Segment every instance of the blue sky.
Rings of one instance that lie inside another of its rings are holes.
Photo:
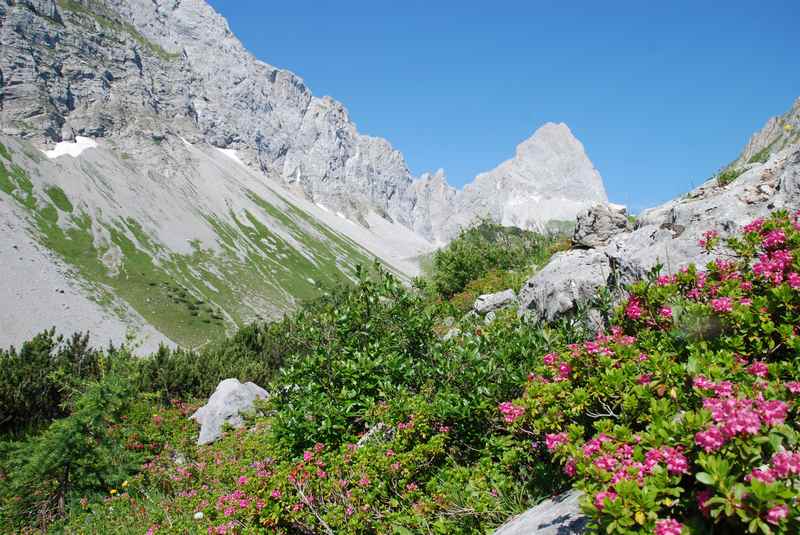
[[[452,185],[460,186],[512,156],[516,145],[546,121],[567,122],[604,178],[611,200],[639,209],[664,201],[702,182],[738,154],[751,133],[759,129],[770,116],[785,112],[800,93],[800,3],[796,0],[755,2],[725,1],[616,2],[522,1],[315,0],[308,2],[266,2],[262,0],[211,0],[211,4],[227,18],[233,31],[258,58],[301,75],[315,95],[329,95],[343,102],[361,132],[387,138],[405,157],[414,175],[443,166]]]

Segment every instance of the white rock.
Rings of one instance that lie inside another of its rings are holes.
[[[228,424],[235,428],[241,427],[244,423],[241,413],[254,410],[254,400],[267,398],[267,391],[250,381],[243,384],[233,377],[220,382],[215,391],[208,400],[207,404],[199,408],[190,418],[198,422],[202,427],[197,441],[198,445],[208,444],[217,440],[221,435],[223,424]]]
[[[479,295],[473,305],[473,311],[479,314],[485,314],[492,312],[516,302],[516,293],[511,289],[507,289],[503,291],[490,294]]]
[[[573,490],[546,500],[518,516],[511,519],[495,531],[495,535],[577,535],[585,532],[588,519],[580,511],[579,506],[580,492]]]

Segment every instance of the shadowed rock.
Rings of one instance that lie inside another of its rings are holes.
[[[588,519],[580,513],[579,506],[580,492],[572,490],[557,496],[546,500],[518,516],[513,518],[495,531],[495,535],[567,535],[584,533]]]

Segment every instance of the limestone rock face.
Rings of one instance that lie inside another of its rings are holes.
[[[495,535],[577,535],[585,532],[588,518],[581,514],[579,507],[580,492],[573,490],[546,500],[522,514],[510,520],[495,531]]]
[[[800,143],[800,96],[789,111],[780,116],[770,118],[762,129],[751,137],[738,159],[730,165],[734,168],[738,168],[759,160],[765,161],[770,155],[780,151],[788,145]]]
[[[197,441],[198,445],[210,444],[220,438],[225,422],[233,427],[241,427],[244,423],[240,413],[253,410],[255,400],[266,398],[268,394],[265,390],[252,382],[242,383],[233,378],[221,381],[205,405],[201,407],[190,417],[201,425],[200,433]]]
[[[473,306],[473,311],[478,314],[486,314],[498,310],[515,302],[516,300],[516,295],[512,288],[503,291],[490,294],[485,294],[478,296]]]
[[[549,321],[590,302],[600,288],[607,285],[612,272],[610,261],[607,255],[602,251],[592,249],[588,250],[575,249],[555,254],[550,262],[523,285],[519,295],[519,313],[530,315],[535,319]]]
[[[582,145],[565,124],[546,123],[528,139],[518,146],[514,157],[488,172],[479,175],[461,191],[451,192],[439,184],[443,178],[438,176],[427,178],[431,184],[418,184],[417,189],[442,191],[453,201],[429,208],[438,224],[431,229],[436,240],[446,242],[478,219],[486,218],[508,226],[542,230],[549,221],[573,221],[579,212],[597,203],[608,202],[602,179],[586,154]],[[444,208],[444,213],[436,211]]]
[[[574,245],[581,247],[594,247],[605,245],[612,237],[621,232],[632,230],[633,225],[629,221],[625,209],[607,204],[599,204],[585,210],[578,214],[572,240]]]
[[[579,143],[564,124],[547,124],[519,146],[515,158],[480,176],[462,192],[448,186],[442,172],[413,179],[402,155],[385,140],[359,134],[342,104],[328,97],[315,97],[297,75],[255,59],[239,42],[224,19],[203,0],[122,0],[58,2],[51,0],[1,1],[0,6],[0,38],[4,48],[0,56],[3,90],[0,94],[0,132],[47,144],[81,136],[113,138],[123,150],[179,135],[190,143],[204,143],[236,152],[245,164],[286,185],[313,202],[367,227],[372,214],[413,230],[431,242],[444,243],[480,216],[506,224],[534,229],[550,219],[573,219],[578,210],[606,198],[601,180]]]

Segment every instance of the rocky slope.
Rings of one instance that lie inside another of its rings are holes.
[[[403,158],[387,141],[359,134],[341,104],[329,98],[314,97],[298,76],[258,61],[242,47],[225,22],[204,0],[110,0],[102,3],[95,0],[4,0],[0,7],[4,48],[0,63],[4,76],[2,131],[46,143],[71,139],[76,135],[130,137],[135,145],[141,136],[157,138],[179,134],[191,142],[202,141],[220,148],[236,149],[244,161],[310,199],[361,222],[370,210],[434,240],[453,235],[452,227],[443,231],[439,222],[459,216],[449,227],[470,223],[475,216],[490,216],[512,224],[539,225],[548,217],[570,219],[587,203],[605,199],[602,182],[580,146],[565,125],[547,125],[518,147],[516,158],[477,178],[454,203],[452,191],[439,198],[419,194],[428,188],[424,177],[415,185]],[[564,201],[538,218],[545,199]]]
[[[682,197],[645,211],[639,216],[634,229],[628,229],[625,220],[614,216],[612,210],[603,209],[584,213],[579,217],[575,240],[584,247],[557,254],[543,270],[527,281],[520,294],[520,312],[548,319],[589,304],[601,286],[615,286],[640,279],[656,265],[662,264],[662,273],[670,274],[692,262],[702,266],[710,259],[698,243],[707,231],[715,231],[723,238],[736,232],[745,224],[776,209],[796,211],[800,206],[800,140],[784,134],[793,132],[797,120],[798,100],[790,112],[781,119],[770,119],[764,129],[751,139],[738,161],[750,162],[730,166],[737,172],[729,178],[714,177]],[[781,127],[779,136],[773,127],[781,121],[792,128]],[[757,160],[749,156],[753,151],[764,152]],[[608,217],[597,217],[597,213],[605,213]]]
[[[769,158],[770,154],[777,152],[789,145],[800,143],[800,97],[798,97],[789,111],[780,116],[770,118],[762,129],[751,137],[739,157],[731,164],[731,168],[738,168],[753,163],[763,163]]]

